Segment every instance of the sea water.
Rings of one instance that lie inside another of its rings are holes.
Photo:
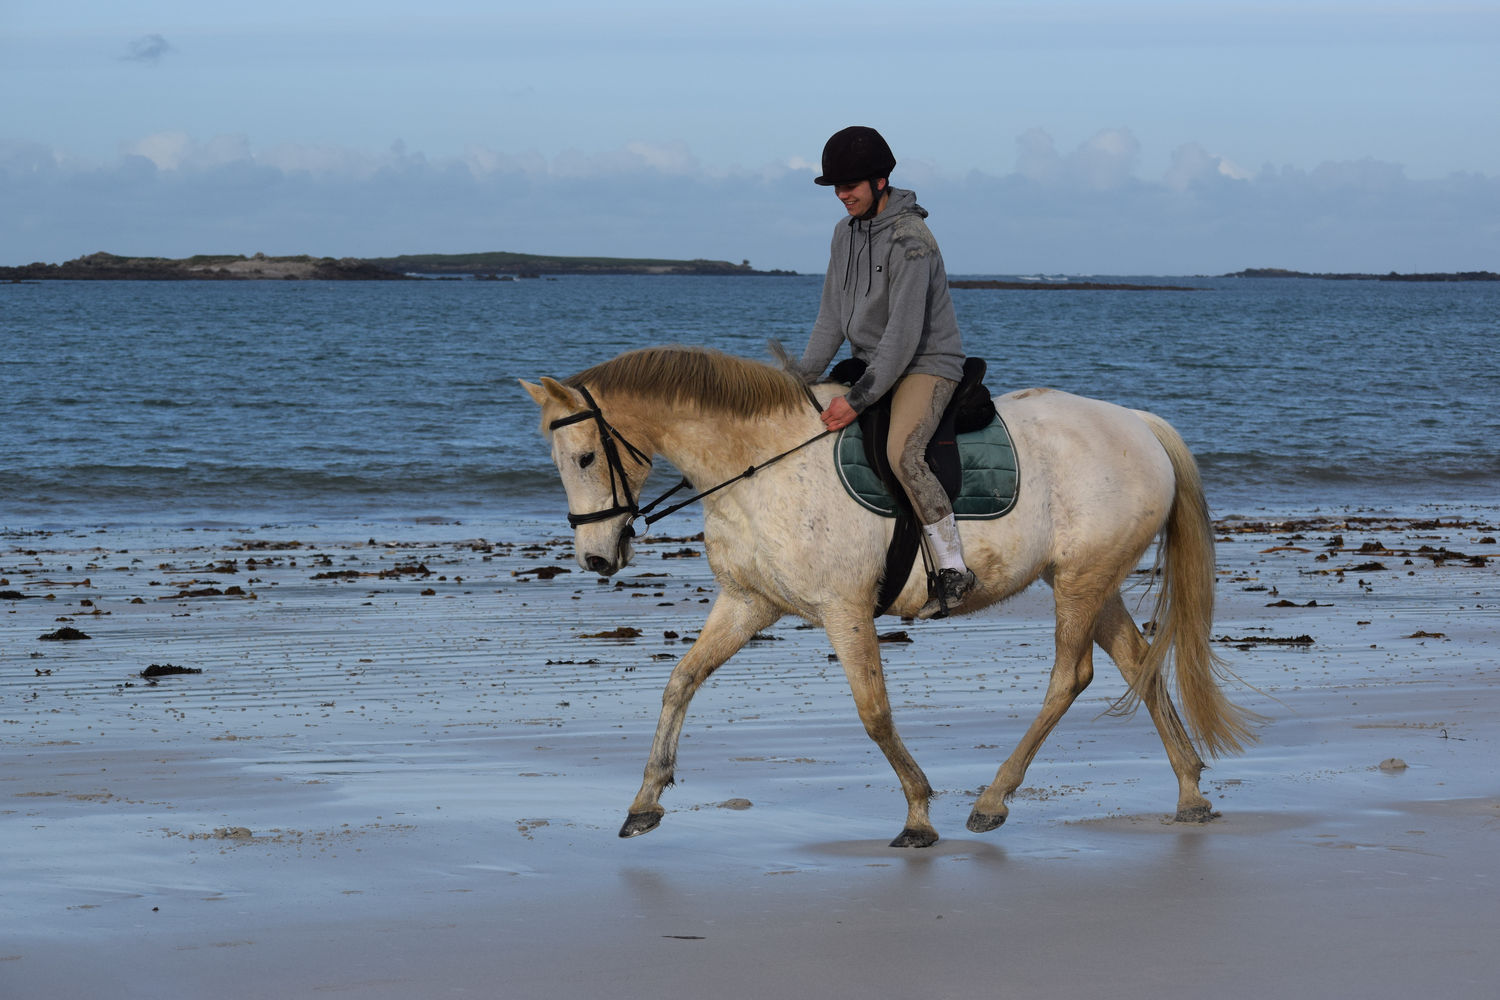
[[[0,531],[20,532],[108,525],[387,523],[546,524],[562,533],[566,502],[519,378],[562,377],[630,348],[667,343],[706,345],[768,361],[768,338],[800,353],[817,308],[822,277],[588,276],[509,281],[309,282],[46,282],[0,285]],[[1415,515],[1445,506],[1488,508],[1500,495],[1500,283],[1414,283],[1294,279],[1152,278],[1132,282],[1191,286],[1191,290],[954,289],[953,298],[968,353],[987,358],[992,392],[1046,385],[1157,412],[1174,424],[1197,455],[1214,515],[1258,516],[1365,510]]]

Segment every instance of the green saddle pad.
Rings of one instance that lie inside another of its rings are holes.
[[[953,501],[954,512],[959,519],[993,519],[1008,513],[1015,505],[1018,488],[1018,473],[1012,441],[1003,420],[997,415],[993,422],[981,430],[957,435],[962,471],[959,495]],[[835,447],[839,477],[848,494],[867,509],[886,517],[895,517],[899,511],[897,503],[866,459],[862,431],[856,421],[840,431]]]

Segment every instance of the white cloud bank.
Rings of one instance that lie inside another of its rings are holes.
[[[749,259],[759,267],[821,271],[837,207],[826,191],[811,184],[817,165],[799,162],[728,171],[707,169],[686,145],[631,143],[613,150],[543,155],[472,147],[455,157],[431,158],[398,142],[382,152],[290,143],[257,150],[245,136],[218,136],[203,142],[183,133],[160,133],[130,143],[112,163],[86,164],[34,143],[0,141],[0,215],[11,221],[0,233],[0,265],[66,260],[97,250],[162,257],[217,252],[360,256],[489,250],[588,255]],[[1018,136],[1013,170],[950,176],[927,164],[901,168],[894,182],[916,187],[953,273],[1194,274],[1268,265],[1315,271],[1407,271],[1500,270],[1500,179],[1474,174],[1412,181],[1399,165],[1371,160],[1249,170],[1191,142],[1176,148],[1162,177],[1139,177],[1141,145],[1128,128],[1103,130],[1073,150],[1062,150],[1039,128]]]

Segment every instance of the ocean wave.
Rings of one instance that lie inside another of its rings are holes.
[[[0,492],[12,498],[11,507],[35,508],[52,504],[155,501],[188,503],[229,498],[335,501],[362,498],[430,497],[479,498],[494,502],[547,500],[565,503],[565,494],[553,466],[503,467],[478,464],[409,463],[330,468],[293,468],[264,465],[152,464],[96,464],[0,471]],[[1214,493],[1261,494],[1314,499],[1331,489],[1408,496],[1435,489],[1484,496],[1500,495],[1500,458],[1476,463],[1471,456],[1452,455],[1388,466],[1368,461],[1326,462],[1302,455],[1294,458],[1208,452],[1197,455],[1206,488]],[[670,470],[663,470],[651,479],[647,492],[670,485]]]
[[[235,497],[249,502],[259,498],[337,500],[343,498],[377,498],[455,495],[496,499],[563,496],[556,474],[540,470],[462,469],[437,466],[406,467],[376,471],[338,471],[257,466],[223,466],[85,465],[44,470],[0,472],[0,492],[16,499],[7,506],[29,508],[71,503],[174,501],[186,503]]]
[[[1461,451],[1412,450],[1404,453],[1393,449],[1377,450],[1373,448],[1359,451],[1346,449],[1333,456],[1311,449],[1292,454],[1201,451],[1195,455],[1205,477],[1220,479],[1247,476],[1290,482],[1323,483],[1385,483],[1397,488],[1438,480],[1462,484],[1500,484],[1500,455]]]

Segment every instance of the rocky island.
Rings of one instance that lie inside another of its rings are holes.
[[[1109,290],[1152,291],[1198,291],[1193,287],[1159,284],[1139,284],[1100,282],[1088,280],[1029,281],[956,279],[949,282],[952,289],[1027,290],[1047,289],[1052,290]]]
[[[1428,282],[1500,281],[1500,273],[1481,271],[1403,274],[1395,272],[1384,274],[1362,273],[1311,273],[1279,268],[1251,268],[1223,276],[1235,278],[1288,278],[1334,280]]]
[[[576,257],[562,257],[499,252],[459,255],[413,255],[370,259],[297,256],[198,255],[186,258],[130,257],[98,252],[60,264],[35,263],[16,267],[0,267],[0,281],[69,280],[407,280],[417,278],[468,277],[500,280],[547,275],[605,274],[686,275],[790,275],[796,272],[754,270],[746,260],[738,265],[725,261]]]

